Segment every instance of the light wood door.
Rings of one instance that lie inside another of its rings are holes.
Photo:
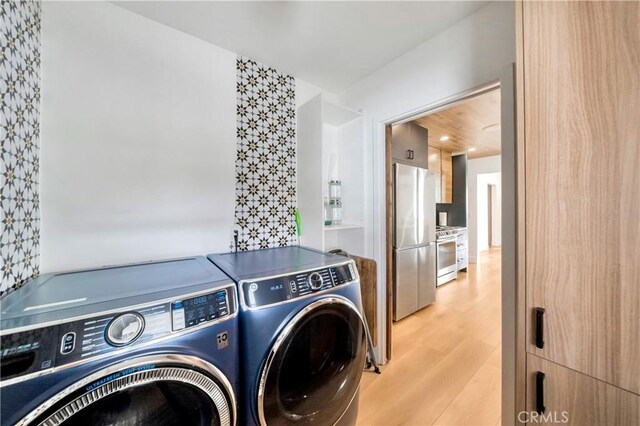
[[[640,29],[640,2],[557,2],[525,1],[523,5],[524,103],[526,178],[526,268],[528,351],[559,364],[634,393],[640,393]],[[610,401],[623,394],[609,388],[599,397],[588,386],[589,402],[604,411],[587,418],[614,425],[600,398]],[[545,307],[544,349],[534,347],[533,307]],[[557,387],[558,393],[568,390],[579,395],[581,381],[573,381],[575,388]],[[618,413],[618,406],[614,404],[614,418],[634,419],[628,411]],[[566,395],[558,397],[577,408],[583,405]],[[566,371],[566,380],[572,380]]]
[[[452,203],[453,185],[453,174],[452,157],[452,153],[447,151],[441,150],[441,203]]]
[[[640,424],[640,396],[533,355],[529,354],[527,360],[528,373],[527,402],[527,413],[521,414],[519,420],[523,421],[525,416],[534,416],[537,408],[537,390],[536,375],[539,371],[544,373],[544,379],[541,384],[543,391],[541,402],[545,408],[543,413],[545,421],[529,421],[533,424],[601,425],[624,425],[635,426]]]

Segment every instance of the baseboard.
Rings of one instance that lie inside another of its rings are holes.
[[[468,259],[469,263],[478,263],[477,261],[477,257],[471,256],[469,256]]]

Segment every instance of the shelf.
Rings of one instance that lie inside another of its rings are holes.
[[[335,126],[341,126],[359,118],[362,116],[359,112],[354,111],[348,108],[325,101],[323,101],[323,122],[330,125]]]
[[[325,225],[324,227],[324,231],[330,231],[345,230],[358,229],[362,229],[363,227],[362,225],[350,224],[342,224],[340,225]]]

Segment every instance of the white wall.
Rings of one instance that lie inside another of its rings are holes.
[[[501,180],[502,176],[501,173],[495,175],[495,183],[492,184],[490,197],[491,209],[491,241],[488,242],[488,246],[494,247],[498,247],[502,245],[501,240],[502,232],[502,193]]]
[[[334,93],[321,88],[306,81],[296,78],[296,109],[304,104],[320,93],[322,93],[324,99],[333,102],[338,103],[338,95]]]
[[[473,228],[470,227],[469,257],[472,262],[476,263],[479,257],[481,252],[489,248],[489,193],[488,186],[491,185],[495,188],[496,193],[491,202],[492,208],[491,226],[492,244],[498,246],[500,245],[500,222],[501,215],[500,211],[501,177],[500,173],[477,174],[477,179],[476,200],[474,212],[476,220],[474,221]],[[473,238],[473,248],[471,241]]]
[[[365,216],[367,255],[375,258],[378,263],[378,322],[384,324],[386,316],[385,295],[385,231],[384,128],[379,124],[421,109],[457,94],[498,79],[505,68],[515,62],[515,11],[513,2],[492,2],[359,82],[341,94],[340,101],[354,109],[362,109],[365,121],[365,152],[370,153],[366,159],[365,187],[372,189],[366,194],[365,203],[369,208]],[[380,348],[385,346],[384,327],[379,327],[379,358],[382,354]]]
[[[474,159],[468,161],[467,185],[468,191],[468,221],[469,243],[469,261],[476,264],[480,252],[484,249],[488,248],[487,233],[487,189],[486,187],[489,183],[496,184],[496,174],[498,175],[497,184],[500,185],[501,155]],[[501,192],[501,186],[497,187]]]
[[[228,250],[234,219],[236,129],[236,54],[140,16],[107,2],[43,2],[42,42],[41,208],[42,212],[41,267],[43,272]],[[296,81],[301,102],[318,93],[321,89],[302,81]]]

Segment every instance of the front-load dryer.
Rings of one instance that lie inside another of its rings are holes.
[[[2,299],[0,400],[2,424],[163,425],[235,425],[237,417],[236,394],[239,380],[238,359],[238,309],[236,285],[203,256],[176,260],[43,275]]]
[[[354,424],[357,416],[358,389],[366,358],[366,339],[364,323],[361,314],[361,299],[358,273],[352,260],[301,247],[280,248],[212,255],[208,258],[239,284],[242,375],[240,404],[243,408],[240,419],[242,424],[279,425],[316,424],[321,425]]]

